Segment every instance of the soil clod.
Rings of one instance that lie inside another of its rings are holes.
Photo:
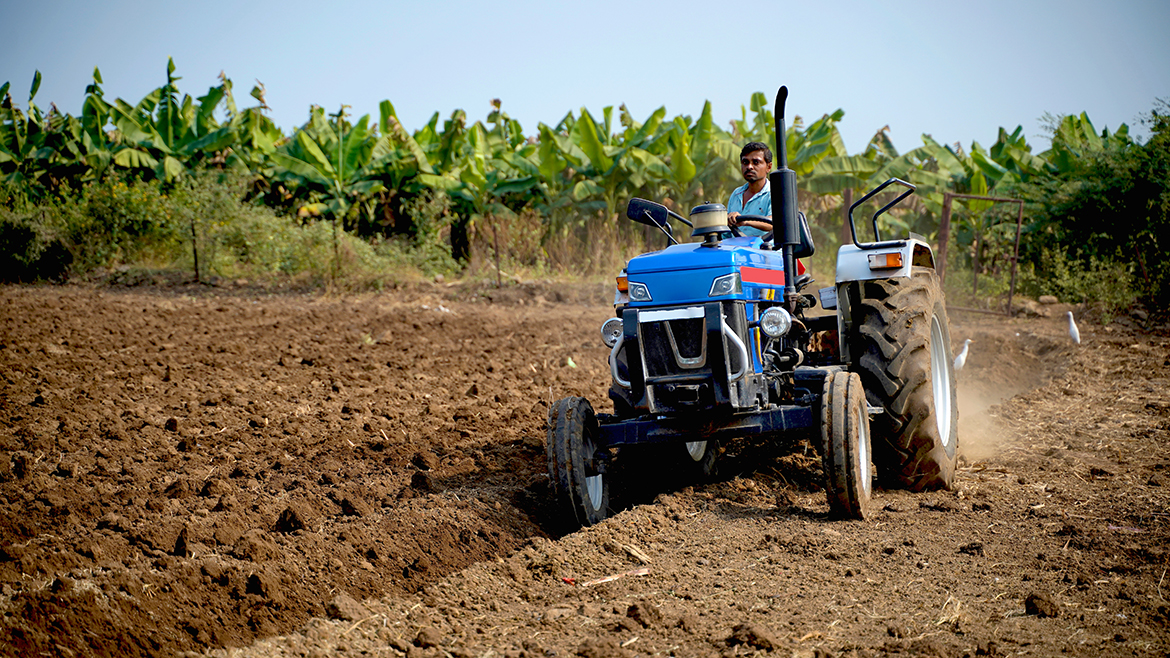
[[[1033,592],[1026,597],[1025,604],[1025,610],[1027,614],[1037,616],[1042,618],[1059,616],[1059,607],[1057,603],[1051,595],[1040,592]]]
[[[779,648],[780,644],[770,630],[760,624],[748,623],[742,623],[735,626],[726,641],[729,646],[744,645],[766,651],[770,651]]]

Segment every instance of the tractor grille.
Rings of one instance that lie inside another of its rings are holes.
[[[685,374],[706,365],[706,343],[705,320],[701,318],[687,318],[640,324],[642,346],[644,351],[647,374],[652,377],[680,374]]]

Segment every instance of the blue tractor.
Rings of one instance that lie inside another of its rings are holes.
[[[863,518],[869,513],[873,483],[915,490],[951,488],[957,461],[957,404],[948,322],[931,246],[920,236],[883,241],[877,218],[914,192],[913,185],[894,178],[882,184],[850,206],[852,242],[839,248],[834,285],[809,294],[810,276],[799,272],[798,259],[813,255],[814,245],[805,216],[797,211],[797,176],[786,164],[784,117],[787,88],[781,87],[776,98],[777,169],[769,175],[775,231],[762,237],[741,236],[727,225],[727,210],[720,204],[697,205],[685,219],[658,203],[636,198],[628,203],[627,218],[662,230],[671,244],[663,250],[634,257],[618,279],[614,316],[601,327],[602,339],[608,347],[614,414],[597,414],[585,397],[559,399],[550,410],[547,437],[548,472],[559,505],[573,526],[588,526],[603,520],[609,512],[609,464],[625,446],[663,444],[699,475],[713,473],[720,442],[747,436],[793,443],[806,439],[820,450],[831,515],[838,518]],[[872,215],[874,241],[859,241],[852,210],[889,188],[901,192]],[[670,216],[691,227],[696,242],[680,243],[671,235]],[[767,217],[743,217],[770,223]]]

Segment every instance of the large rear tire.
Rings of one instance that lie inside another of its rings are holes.
[[[864,519],[869,514],[872,488],[871,446],[869,428],[868,408],[862,383],[857,374],[838,371],[826,378],[821,401],[821,427],[823,446],[822,458],[826,482],[826,490],[831,517],[843,519]]]
[[[573,529],[596,524],[607,516],[609,502],[609,483],[603,467],[597,460],[598,423],[590,403],[583,397],[568,397],[555,402],[550,414],[546,447],[549,476],[565,524]]]
[[[873,421],[874,461],[882,484],[916,491],[952,488],[957,460],[957,401],[948,323],[940,281],[932,268],[915,267],[911,277],[860,282],[851,297],[853,326],[850,337],[850,352],[854,370],[860,375],[870,402],[885,409]]]

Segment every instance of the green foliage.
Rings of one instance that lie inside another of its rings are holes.
[[[179,245],[181,226],[174,212],[174,205],[156,181],[139,181],[127,176],[114,176],[84,186],[79,195],[78,206],[82,211],[79,216],[63,211],[60,216],[68,221],[63,231],[79,255],[78,263],[84,266],[90,264],[97,266],[137,260],[152,251],[170,251]]]
[[[72,256],[62,241],[42,224],[29,217],[21,216],[0,206],[0,258],[5,264],[0,280],[7,281],[28,281],[40,279],[58,279],[64,276],[72,260]]]
[[[60,197],[31,203],[8,195],[9,207],[0,206],[0,258],[13,265],[4,272],[9,280],[55,279],[67,274],[84,275],[96,269],[130,265],[194,270],[192,239],[198,248],[201,280],[248,278],[260,280],[291,279],[318,286],[328,281],[343,288],[364,289],[411,278],[414,271],[450,271],[455,267],[449,256],[429,250],[373,244],[346,233],[340,237],[341,280],[332,280],[333,248],[332,230],[327,222],[303,223],[243,199],[250,188],[250,179],[232,171],[196,171],[169,187],[160,181],[138,181],[114,175],[85,185],[77,191],[62,189]]]
[[[111,176],[100,181],[84,184],[76,191],[62,184],[55,196],[32,201],[14,195],[10,206],[3,208],[10,237],[18,235],[17,226],[33,235],[24,257],[19,256],[21,248],[10,240],[3,253],[29,265],[47,250],[52,252],[52,267],[48,262],[34,268],[38,277],[54,278],[65,273],[58,264],[65,262],[70,272],[86,272],[98,267],[108,267],[122,263],[174,258],[181,244],[173,204],[157,183],[137,181],[129,177]]]
[[[1064,253],[1080,261],[1080,270],[1094,271],[1100,263],[1117,263],[1137,274],[1136,290],[1163,308],[1170,300],[1170,124],[1164,105],[1148,119],[1152,130],[1151,139],[1143,145],[1130,140],[1125,132],[1096,134],[1085,116],[1057,121],[1050,156],[1062,168],[1052,176],[1020,188],[1029,200],[1034,220],[1029,228],[1028,255],[1038,263],[1039,276],[1057,276],[1045,254]]]
[[[340,267],[342,255],[356,273],[393,264],[431,274],[452,272],[456,261],[477,268],[487,250],[511,267],[599,272],[630,251],[658,244],[659,237],[619,217],[627,199],[637,196],[661,201],[683,214],[698,202],[723,201],[739,183],[738,150],[748,140],[774,144],[774,120],[765,94],[756,92],[727,131],[713,121],[710,101],[697,116],[668,116],[664,107],[639,122],[624,106],[571,112],[555,125],[539,123],[529,136],[495,99],[484,121],[474,121],[461,109],[442,122],[438,114],[413,134],[402,127],[389,100],[380,103],[377,116],[349,120],[344,106],[334,115],[314,106],[306,123],[286,136],[270,121],[262,83],[252,89],[253,107],[238,109],[228,77],[197,98],[181,93],[175,65],[168,59],[164,84],[136,102],[104,99],[101,73],[95,68],[80,118],[40,109],[35,102],[41,75],[34,76],[24,108],[12,100],[8,83],[0,87],[0,181],[4,212],[3,250],[30,273],[53,243],[70,254],[75,273],[136,260],[198,268],[200,277],[246,271],[282,273]],[[825,255],[844,236],[843,197],[859,195],[894,176],[915,183],[919,193],[883,217],[883,233],[935,235],[945,192],[1029,196],[1026,260],[1035,260],[1045,248],[1076,254],[1083,267],[1117,258],[1136,265],[1139,290],[1166,302],[1170,286],[1167,210],[1168,133],[1165,115],[1153,114],[1154,137],[1146,145],[1135,144],[1125,127],[1097,132],[1086,115],[1049,118],[1053,148],[1034,155],[1021,130],[1001,130],[991,147],[943,145],[924,135],[921,146],[900,154],[883,127],[860,153],[848,154],[837,127],[846,114],[840,109],[809,122],[795,115],[784,136],[791,166],[800,176],[800,204]],[[955,203],[956,253],[981,253],[959,265],[986,274],[1001,266],[1006,222],[979,200]],[[317,254],[321,219],[332,220],[342,232],[332,255]],[[348,239],[350,231],[371,240],[361,245]],[[894,198],[883,193],[867,213]]]
[[[449,275],[459,271],[459,263],[453,258],[449,242],[450,226],[454,217],[450,210],[451,204],[450,199],[444,192],[427,190],[407,202],[403,210],[411,219],[416,232],[409,243],[393,239],[374,244],[380,246],[379,252],[409,263],[426,275],[442,274]]]
[[[1133,265],[1119,258],[1111,259],[1102,259],[1094,255],[1083,259],[1067,256],[1061,252],[1045,249],[1041,259],[1042,267],[1030,264],[1020,271],[1019,288],[1021,293],[1029,296],[1052,295],[1067,303],[1082,303],[1101,312],[1106,321],[1134,305],[1139,296],[1138,288]]]

